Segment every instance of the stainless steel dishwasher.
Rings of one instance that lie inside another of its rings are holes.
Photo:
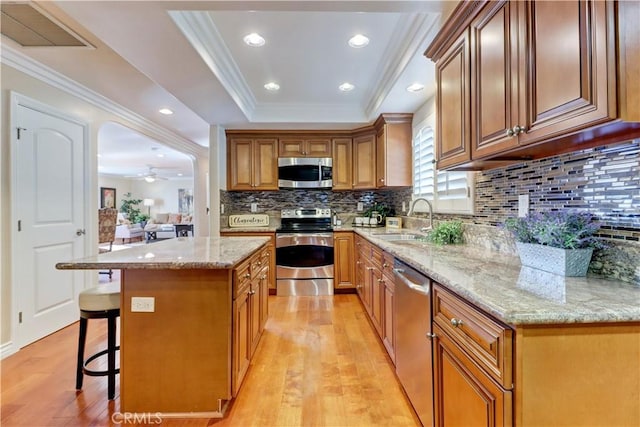
[[[412,267],[396,259],[394,262],[396,318],[395,330],[396,344],[395,352],[396,358],[396,373],[423,426],[432,427],[434,422],[433,391],[431,304],[431,281]]]

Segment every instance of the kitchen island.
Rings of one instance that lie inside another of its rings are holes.
[[[229,401],[236,395],[266,320],[268,263],[263,261],[269,256],[266,247],[270,239],[262,237],[182,237],[165,241],[57,264],[57,269],[121,269],[120,374],[120,404],[122,413],[158,413],[165,417],[222,417]]]

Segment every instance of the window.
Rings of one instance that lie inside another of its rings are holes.
[[[431,201],[433,205],[434,212],[445,213],[473,214],[473,173],[463,172],[454,172],[436,171],[435,166],[435,137],[434,130],[431,124],[425,122],[424,126],[415,133],[413,142],[414,165],[413,169],[414,175],[413,181],[414,189],[413,199],[423,197]],[[427,209],[420,205],[416,206]]]

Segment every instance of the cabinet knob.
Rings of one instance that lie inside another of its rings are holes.
[[[525,132],[526,130],[525,126],[517,125],[511,129],[507,129],[506,134],[507,132],[507,136],[511,137],[519,135]]]
[[[383,268],[386,268],[390,266],[386,263],[383,263]]]
[[[247,273],[243,276],[246,278],[250,278],[251,276],[251,274],[249,273]]]
[[[427,333],[426,336],[429,340],[431,340],[436,337],[436,334],[434,333]]]
[[[379,180],[380,182],[384,182],[384,178],[380,178]]]
[[[452,326],[457,328],[462,326],[463,324],[463,323],[462,319],[458,319],[452,318],[451,321],[450,320]]]

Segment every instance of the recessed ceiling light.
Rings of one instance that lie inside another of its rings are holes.
[[[156,157],[160,158],[164,158],[165,156],[164,154],[160,153],[156,155],[158,156]]]
[[[265,83],[264,88],[270,91],[276,91],[280,89],[280,87],[277,83],[273,82],[270,82],[266,84]]]
[[[355,86],[353,84],[346,82],[339,86],[339,90],[346,92],[353,90]]]
[[[423,85],[419,83],[413,83],[406,88],[407,91],[412,92],[418,92],[424,89],[424,85]]]
[[[171,109],[167,108],[163,108],[159,110],[160,113],[166,115],[172,115],[173,113],[173,111]]]
[[[265,40],[263,37],[256,33],[252,33],[247,35],[243,38],[243,40],[248,46],[255,47],[259,47],[264,45],[265,44]]]
[[[369,38],[361,34],[356,34],[356,35],[349,39],[348,43],[350,47],[357,48],[361,48],[367,46],[369,43]]]
[[[178,173],[177,176],[183,176],[183,174],[182,173]]]

